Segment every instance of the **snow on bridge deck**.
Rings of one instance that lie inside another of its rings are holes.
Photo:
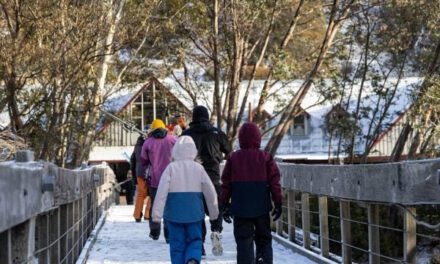
[[[100,263],[111,264],[127,263],[132,264],[140,263],[149,264],[161,264],[170,263],[169,250],[168,244],[166,244],[162,234],[158,241],[154,241],[148,237],[149,230],[147,221],[139,223],[134,222],[132,215],[133,211],[133,206],[115,206],[110,209],[105,222],[90,252],[87,263],[92,264],[96,264]],[[205,245],[207,253],[206,259],[202,260],[202,264],[231,264],[236,263],[236,256],[235,243],[232,230],[232,224],[225,224],[224,228],[222,241],[224,249],[224,255],[217,257],[212,255],[209,233]],[[310,260],[287,249],[274,241],[273,243],[274,253],[274,263],[285,264],[291,263],[300,264],[310,264],[315,263]]]

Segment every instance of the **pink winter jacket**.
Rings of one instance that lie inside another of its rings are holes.
[[[176,141],[175,137],[166,133],[154,133],[144,142],[141,153],[141,162],[144,169],[149,171],[149,175],[146,175],[146,177],[151,176],[150,187],[157,188],[159,184],[161,175],[171,160],[171,155],[172,149]]]

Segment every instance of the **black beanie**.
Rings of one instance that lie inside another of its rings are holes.
[[[196,106],[193,110],[192,117],[192,121],[194,122],[205,121],[209,121],[209,114],[207,108],[203,106]]]

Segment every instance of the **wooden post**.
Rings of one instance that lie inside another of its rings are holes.
[[[11,234],[10,230],[8,230],[1,233],[0,234],[0,245],[2,245],[0,248],[0,263],[11,264],[12,264],[11,253]]]
[[[50,215],[49,218],[50,240],[49,240],[52,244],[52,242],[57,240],[60,236],[60,208],[56,208],[58,209],[53,210]],[[61,260],[60,255],[60,241],[58,241],[51,247],[50,252],[50,263],[60,263]]]
[[[369,227],[368,225],[369,257],[369,264],[379,264],[380,262],[380,236],[379,227],[376,225],[379,225],[379,205],[375,204],[368,204],[368,221]]]
[[[319,212],[320,234],[320,245],[322,257],[323,256],[328,258],[330,256],[329,251],[329,235],[328,214],[328,201],[326,196],[322,196],[320,197],[319,198]]]
[[[35,217],[30,219],[26,222],[15,227],[11,229],[11,258],[13,261],[13,263],[28,263],[28,262],[32,263],[37,261],[33,256],[35,248],[35,231],[36,221]]]
[[[73,239],[74,246],[73,255],[75,261],[79,255],[80,251],[80,242],[79,244],[80,238],[80,227],[79,218],[80,220],[79,201],[81,200],[76,200],[73,204],[74,216],[73,220],[74,228],[73,227],[74,233],[74,241]]]
[[[303,238],[303,247],[307,249],[310,249],[310,215],[309,210],[310,212],[310,207],[309,194],[307,193],[302,193],[301,196],[302,214],[302,218]]]
[[[342,263],[346,264],[350,264],[352,261],[352,256],[351,247],[349,246],[351,243],[351,222],[349,221],[351,217],[350,214],[350,202],[348,201],[342,201],[341,199],[340,204],[340,223],[341,227],[342,257],[343,258]]]
[[[61,237],[59,242],[60,252],[59,256],[60,258],[60,263],[66,256],[68,251],[67,240],[67,235],[66,233],[68,229],[68,206],[64,204],[60,206],[60,218],[59,225],[60,235]]]
[[[67,203],[67,237],[66,258],[66,262],[69,263],[73,263],[73,247],[74,243],[73,234],[73,229],[69,229],[74,226],[73,225],[74,221],[74,209],[73,203],[69,203],[68,205]]]
[[[411,207],[404,211],[404,261],[407,263],[415,264],[416,263],[416,259],[415,255],[416,251],[416,243],[417,239],[416,230],[416,222],[413,216],[411,215],[416,215],[416,209]]]
[[[41,249],[46,248],[49,244],[49,226],[48,215],[46,214],[42,214],[44,215],[39,215],[36,220],[36,245],[37,249]],[[38,263],[48,263],[49,255],[48,257],[49,251],[50,250],[44,250],[38,254]]]
[[[288,193],[288,230],[289,240],[293,242],[295,241],[295,222],[296,224],[295,215],[295,193],[293,190],[289,190]]]

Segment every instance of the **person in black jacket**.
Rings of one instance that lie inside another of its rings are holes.
[[[207,108],[203,106],[196,106],[193,110],[192,121],[189,125],[189,128],[183,131],[182,135],[191,136],[195,142],[198,153],[198,157],[201,161],[202,165],[209,176],[215,188],[218,196],[220,193],[220,164],[224,158],[226,156],[231,152],[226,135],[219,129],[210,124],[209,119],[209,114]],[[223,228],[222,225],[222,215],[220,214],[217,220],[211,221],[211,232],[221,232]],[[206,235],[206,226],[203,220],[203,241],[205,241]]]
[[[136,197],[134,214],[133,215],[136,221],[137,222],[141,222],[142,215],[145,220],[149,220],[150,216],[151,201],[148,195],[148,188],[147,183],[145,177],[145,171],[141,163],[140,159],[142,147],[145,140],[143,135],[140,135],[137,140],[135,147],[130,159],[131,170],[133,176],[136,180],[137,188],[137,195]],[[145,210],[143,210],[145,199],[146,201],[146,205]]]

